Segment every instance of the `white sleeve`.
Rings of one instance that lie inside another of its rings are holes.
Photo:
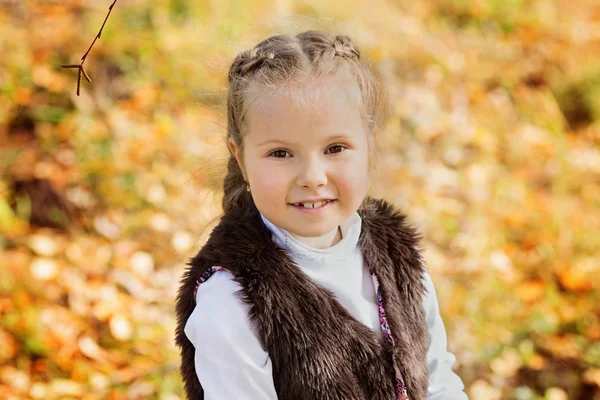
[[[197,294],[197,305],[185,325],[184,332],[195,348],[195,365],[196,373],[204,391],[204,400],[238,399],[243,400],[276,400],[277,396],[274,387],[272,375],[272,364],[267,352],[263,349],[248,318],[249,306],[242,302],[235,293],[242,288],[234,279],[229,271],[217,271],[199,287]]]
[[[429,345],[427,355],[427,360],[429,372],[429,379],[427,399],[432,400],[450,399],[453,400],[469,400],[464,390],[464,385],[461,379],[451,368],[456,359],[453,353],[447,351],[447,339],[445,327],[439,311],[439,306],[435,289],[432,279],[426,270],[424,279],[424,283],[428,293],[424,295],[423,306],[425,309],[426,321],[430,337]]]

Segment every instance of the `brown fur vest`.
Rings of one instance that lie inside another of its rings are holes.
[[[391,351],[395,352],[410,400],[425,400],[427,396],[428,374],[426,355],[429,339],[422,302],[425,288],[421,281],[424,267],[417,247],[420,237],[405,220],[405,216],[385,200],[367,197],[364,208],[357,210],[362,219],[359,245],[367,263],[374,271],[379,280],[388,321],[395,343],[392,350],[381,336],[352,317],[331,292],[309,279],[271,239],[271,233],[262,221],[255,206],[245,210],[238,206],[222,218],[199,253],[190,260],[182,279],[176,302],[177,325],[175,343],[181,347],[181,372],[187,397],[191,400],[204,399],[203,391],[195,371],[194,360],[195,348],[185,335],[184,327],[195,306],[193,295],[195,283],[204,271],[214,265],[221,265],[230,270],[241,287],[240,298],[252,307],[249,317],[256,328],[260,342],[267,351],[272,361],[274,384],[279,400],[391,400],[395,398]]]

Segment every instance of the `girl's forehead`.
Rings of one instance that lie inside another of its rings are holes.
[[[256,145],[275,140],[281,140],[287,143],[299,145],[322,141],[326,137],[336,134],[345,133],[349,136],[364,135],[366,127],[360,111],[360,91],[356,84],[311,85],[284,91],[268,92],[264,95],[256,98],[248,113],[246,138]]]
[[[362,110],[362,101],[360,88],[354,79],[335,77],[328,77],[317,80],[312,80],[294,84],[281,85],[273,87],[262,85],[255,85],[249,88],[245,96],[247,120],[250,125],[254,121],[267,117],[271,119],[272,114],[291,112],[295,115],[301,115],[313,117],[325,108],[335,112],[354,113]]]
[[[250,84],[247,89],[245,98],[249,106],[264,101],[269,98],[281,99],[285,98],[293,100],[296,106],[300,107],[312,104],[317,101],[323,96],[332,95],[345,95],[356,101],[360,101],[361,95],[356,79],[346,74],[338,74],[315,78],[311,77],[298,79],[291,81],[278,84]]]

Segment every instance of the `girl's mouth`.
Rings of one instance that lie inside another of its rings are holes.
[[[289,204],[293,207],[298,210],[302,212],[311,214],[318,213],[319,213],[325,210],[331,206],[335,201],[336,200],[327,200],[327,201],[314,204],[315,207],[312,205],[298,205],[298,203],[294,204]]]
[[[293,205],[299,206],[303,206],[306,208],[317,208],[326,203],[332,201],[331,199],[327,199],[327,200],[320,201],[313,203],[293,203]]]

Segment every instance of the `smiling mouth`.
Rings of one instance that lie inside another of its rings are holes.
[[[290,205],[297,207],[301,207],[309,209],[315,208],[319,208],[325,205],[334,201],[336,200],[334,199],[331,199],[327,200],[314,203],[291,203]]]

